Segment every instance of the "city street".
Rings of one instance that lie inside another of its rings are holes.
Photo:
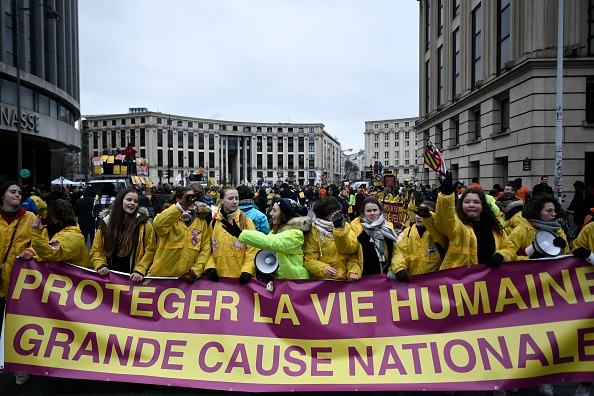
[[[17,386],[14,381],[14,375],[10,373],[2,373],[0,377],[0,395],[7,395],[217,395],[227,393],[222,391],[160,386],[143,384],[92,381],[32,376],[28,384],[21,386]],[[368,395],[404,396],[411,395],[442,396],[446,394],[442,392],[341,392],[342,396],[352,395],[364,393]],[[573,396],[578,384],[569,383],[567,384],[555,384],[555,396]],[[508,392],[508,395],[527,396],[536,396],[540,394],[535,386],[530,388],[522,389],[515,393]],[[482,391],[480,392],[456,392],[456,396],[490,396],[493,392]],[[322,392],[300,393],[304,396],[329,394]],[[240,394],[244,392],[235,392]]]

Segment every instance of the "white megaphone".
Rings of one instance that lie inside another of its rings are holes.
[[[255,265],[260,272],[264,274],[272,274],[278,269],[279,265],[278,258],[275,252],[264,250],[260,250],[255,257]]]
[[[562,248],[554,245],[553,242],[556,237],[553,233],[545,230],[539,230],[535,235],[534,239],[531,245],[525,249],[526,254],[530,257],[536,252],[545,255],[549,256],[554,257],[558,256],[561,252]]]

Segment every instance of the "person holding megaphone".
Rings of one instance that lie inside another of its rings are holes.
[[[279,198],[273,205],[270,212],[271,233],[267,235],[255,230],[242,230],[235,220],[231,221],[221,218],[221,224],[223,229],[236,238],[240,242],[259,249],[275,252],[278,258],[278,268],[272,276],[276,279],[310,279],[310,274],[304,266],[303,248],[304,233],[311,228],[311,219],[307,216],[308,210],[293,199],[287,198]]]
[[[524,205],[522,222],[510,233],[504,245],[503,249],[497,250],[493,256],[487,259],[486,264],[491,267],[497,267],[504,261],[516,261],[548,257],[563,254],[570,254],[565,234],[556,218],[560,208],[558,201],[551,194],[541,193]],[[553,395],[554,387],[549,383],[538,385],[539,393],[543,395]]]
[[[526,204],[523,210],[523,220],[509,235],[502,249],[496,251],[494,255],[485,262],[492,267],[497,267],[504,261],[517,261],[555,256],[561,254],[569,254],[567,239],[565,234],[556,218],[560,205],[552,195],[544,193],[538,195]],[[542,231],[537,239],[535,236]]]

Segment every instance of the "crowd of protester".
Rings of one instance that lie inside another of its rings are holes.
[[[286,184],[256,188],[247,185],[205,188],[199,183],[174,189],[167,183],[152,188],[148,197],[144,189],[127,188],[117,192],[112,184],[106,184],[102,191],[79,187],[66,194],[61,186],[53,186],[50,192],[29,191],[13,181],[0,185],[0,250],[4,253],[0,285],[0,308],[4,307],[10,275],[16,258],[66,262],[94,269],[104,277],[115,271],[128,274],[132,282],[140,282],[147,276],[167,276],[191,283],[203,276],[214,283],[221,277],[236,278],[242,286],[257,277],[272,291],[274,279],[334,279],[354,282],[365,276],[381,274],[397,282],[410,282],[415,275],[475,264],[485,264],[495,269],[505,261],[523,261],[547,256],[533,247],[535,236],[540,230],[553,234],[553,244],[564,254],[573,254],[594,263],[594,189],[579,181],[574,182],[575,194],[568,208],[573,211],[575,226],[581,229],[572,246],[558,220],[561,210],[558,200],[554,198],[546,176],[530,191],[519,178],[485,192],[477,177],[467,186],[448,173],[435,185],[412,184],[407,186],[379,188],[364,185],[356,190],[334,184],[305,187]],[[393,224],[384,217],[384,204],[401,203],[411,212],[407,224]],[[274,252],[278,259],[278,269],[272,274],[259,272],[254,261],[259,249]],[[541,395],[553,395],[553,385],[543,384],[538,387]],[[589,396],[589,383],[577,387],[576,396]],[[16,373],[16,383],[27,383],[28,374]],[[495,390],[494,395],[504,396],[507,391]]]

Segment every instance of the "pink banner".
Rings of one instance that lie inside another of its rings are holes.
[[[276,281],[273,294],[266,291],[263,284],[255,280],[241,287],[235,279],[223,279],[217,284],[202,278],[190,286],[176,280],[150,279],[138,285],[115,273],[107,277],[65,264],[16,261],[7,298],[5,360],[7,370],[41,375],[253,392],[387,390],[485,390],[517,388],[544,383],[589,381],[594,370],[594,268],[584,260],[566,258],[505,264],[496,270],[480,265],[412,277],[407,285],[377,275],[353,283],[333,281]]]

